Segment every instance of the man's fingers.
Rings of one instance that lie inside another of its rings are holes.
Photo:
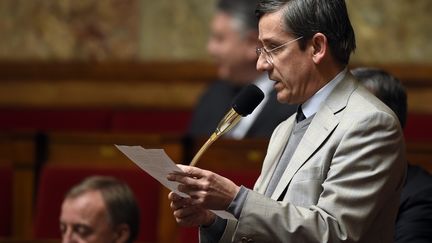
[[[176,201],[184,199],[185,198],[181,196],[174,192],[170,192],[168,195],[168,199],[172,201]]]
[[[180,209],[183,208],[187,207],[187,204],[182,202],[171,202],[170,205],[171,209],[175,211]]]
[[[197,208],[193,206],[185,206],[173,211],[173,214],[176,218],[183,219],[196,215],[197,211]]]
[[[191,185],[179,184],[178,186],[178,190],[181,192],[188,194],[190,197],[192,193],[197,191],[200,190],[200,187],[196,185]]]
[[[199,179],[187,176],[176,174],[169,174],[167,177],[167,179],[171,181],[175,181],[179,183],[184,186],[188,187],[190,189],[184,189],[187,190],[191,190],[202,189],[201,182]],[[187,192],[180,189],[179,190],[179,191],[183,192]]]
[[[189,166],[178,164],[177,166],[185,173],[179,173],[181,174],[185,174],[189,177],[201,178],[205,172],[205,170],[203,170],[197,167]]]

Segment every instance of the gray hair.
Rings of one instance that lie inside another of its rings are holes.
[[[85,179],[74,187],[66,194],[66,198],[76,198],[85,193],[91,191],[100,191],[108,211],[108,215],[111,223],[115,226],[122,224],[127,224],[130,229],[130,236],[127,242],[133,242],[137,237],[139,229],[139,209],[138,204],[131,190],[127,184],[113,177],[103,176],[92,176]]]

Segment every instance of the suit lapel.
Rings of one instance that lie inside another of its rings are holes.
[[[339,123],[339,118],[336,114],[346,107],[347,102],[355,87],[353,77],[348,73],[346,77],[338,84],[320,108],[316,114],[299,144],[283,174],[281,181],[278,184],[273,193],[271,198],[276,200],[280,197],[284,190],[289,184],[294,175],[300,168],[321,146],[327,138],[328,138]],[[273,169],[270,174],[271,176],[274,169]]]

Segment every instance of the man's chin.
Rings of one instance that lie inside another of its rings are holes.
[[[273,81],[275,82],[273,86],[273,87],[278,93],[278,95],[281,91],[282,93],[284,89],[283,83],[282,83],[279,81]]]
[[[284,96],[282,95],[280,91],[277,91],[277,101],[280,103],[284,104],[288,103]]]
[[[293,97],[285,90],[277,90],[276,88],[277,94],[277,99],[279,103],[286,104],[297,104],[295,100],[293,100]]]
[[[280,99],[278,95],[277,100],[278,102],[282,104],[287,104],[288,103],[285,99],[281,98]]]

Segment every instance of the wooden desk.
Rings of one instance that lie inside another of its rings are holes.
[[[197,167],[210,170],[223,168],[230,169],[249,169],[253,170],[260,169],[265,156],[269,139],[248,139],[236,140],[221,138],[218,139],[207,150],[202,156],[200,160],[197,164]],[[187,154],[187,158],[190,162],[192,158],[205,142],[205,139],[199,139],[194,141],[189,142],[189,147],[185,149],[185,154]]]

